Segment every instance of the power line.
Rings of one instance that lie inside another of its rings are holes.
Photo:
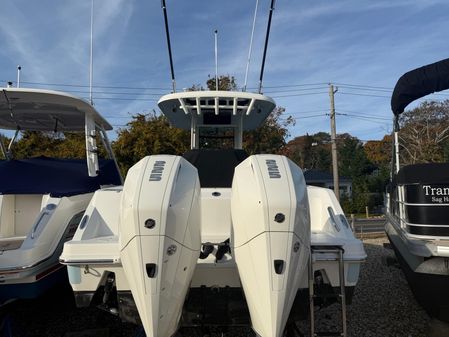
[[[263,93],[268,94],[277,93],[294,92],[303,91],[320,90],[327,89],[327,87],[326,87],[320,86],[322,87],[313,87],[309,88],[295,89],[284,90],[270,91],[266,91]]]
[[[366,91],[383,92],[391,93],[392,91],[393,90],[385,89],[379,89],[367,88],[359,87],[361,88],[356,87],[346,86],[337,86],[340,88],[352,90]]]
[[[365,121],[380,124],[384,125],[386,124],[386,120],[385,122],[378,121],[380,120],[375,120],[372,118],[364,117],[360,116],[352,115],[338,113],[336,114],[341,116],[348,117],[349,117]]]
[[[342,83],[338,82],[333,84],[340,86],[346,86],[351,87],[364,88],[379,89],[392,91],[394,89],[389,87],[376,86],[372,86],[360,84],[354,84]]]
[[[372,97],[387,98],[391,98],[391,96],[376,95],[370,94],[353,93],[343,92],[338,93],[341,94],[346,95],[363,96]]]
[[[324,113],[328,112],[328,109],[322,108],[323,109],[311,110],[304,111],[290,112],[286,112],[286,114],[291,115],[299,115],[303,114],[316,113],[320,112]]]
[[[105,91],[95,91],[91,92],[94,94],[98,94],[102,95],[106,94],[119,95],[127,95],[140,96],[138,95],[145,96],[153,96],[160,97],[164,95],[163,93],[148,93],[128,92],[123,92]],[[78,93],[85,94],[89,93],[88,91],[74,90],[67,90],[68,93]]]
[[[375,116],[376,115],[364,114],[362,115],[350,113],[339,113],[337,114],[348,116],[359,117],[375,119],[382,120],[391,121],[391,119],[390,118]],[[338,110],[341,111],[346,112],[343,110]]]
[[[277,98],[292,97],[303,96],[314,95],[323,94],[327,94],[327,92],[313,92],[311,93],[294,94],[286,95],[282,95],[272,96],[272,98]]]
[[[328,83],[324,82],[320,82],[322,83],[315,83],[297,84],[280,85],[274,86],[264,86],[264,89],[283,88],[284,87],[294,87],[313,86],[319,86],[328,85]],[[257,90],[259,88],[253,87],[248,88],[251,89]]]
[[[311,118],[322,117],[326,117],[326,114],[318,114],[314,115],[299,117],[291,117],[295,120],[299,120]]]
[[[139,90],[167,90],[167,91],[171,90],[170,88],[166,87],[141,87],[119,86],[109,86],[93,85],[93,88],[114,89],[118,89]],[[31,82],[21,81],[21,84],[28,84],[46,86],[70,87],[87,88],[90,86],[86,85],[78,84],[56,83],[33,82]],[[2,82],[8,82],[8,80],[2,80]]]
[[[156,102],[159,100],[157,99],[153,99],[147,98],[149,99],[143,98],[128,98],[110,97],[94,97],[94,100],[113,100],[132,101],[143,101],[152,102]],[[82,97],[82,98],[87,99],[86,97]]]

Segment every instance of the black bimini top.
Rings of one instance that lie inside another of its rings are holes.
[[[419,164],[408,165],[401,168],[398,173],[396,177],[396,183],[400,185],[411,184],[438,184],[449,183],[449,163],[425,163]]]
[[[403,112],[407,105],[415,100],[432,93],[441,91],[449,88],[449,59],[445,59],[435,63],[424,66],[408,72],[401,76],[394,89],[391,101],[391,106],[393,113],[397,116]]]
[[[97,190],[103,185],[121,185],[120,176],[113,160],[99,159],[99,174],[95,177],[88,177],[87,163],[85,159],[59,159],[44,157],[37,157],[28,159],[18,160],[0,161],[0,194],[49,194],[53,197],[71,196],[81,194],[93,192]]]
[[[187,152],[182,156],[197,168],[201,187],[231,188],[232,183],[235,167],[248,157],[248,155],[244,150],[228,149],[213,150],[211,149],[195,149]]]

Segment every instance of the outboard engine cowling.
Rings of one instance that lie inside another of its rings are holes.
[[[231,205],[232,223],[231,245],[250,312],[253,328],[260,337],[281,337],[302,277],[307,277],[307,268],[310,249],[310,218],[306,186],[303,174],[300,168],[286,157],[277,155],[253,155],[236,167],[233,180]]]
[[[191,164],[179,156],[158,155],[144,158],[129,170],[123,189],[119,227],[120,235],[120,257],[135,302],[147,336],[156,337],[170,337],[176,332],[185,298],[200,251],[201,244],[200,233],[200,206],[199,202],[200,186],[197,171]]]

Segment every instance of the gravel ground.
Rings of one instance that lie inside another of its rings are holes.
[[[387,266],[384,262],[386,258],[395,256],[393,252],[383,247],[383,243],[387,241],[385,237],[375,239],[365,239],[365,246],[368,256],[367,262],[362,266],[361,274],[352,303],[348,308],[347,314],[348,320],[348,336],[353,337],[364,337],[379,336],[392,337],[449,336],[449,329],[446,334],[434,334],[429,332],[429,317],[417,304],[413,297],[402,272],[397,266]],[[10,324],[14,329],[13,337],[89,337],[93,336],[102,337],[136,336],[138,329],[135,325],[121,323],[118,318],[94,308],[82,309],[73,309],[68,291],[58,293],[58,302],[50,298],[45,298],[38,301],[18,301],[4,310],[3,315],[8,315]],[[334,305],[318,311],[316,315],[317,330],[333,330],[337,328],[334,323],[339,317],[339,305]],[[207,336],[226,336],[233,337],[249,335],[249,329],[234,328],[223,334],[215,330],[208,333]],[[308,320],[297,322],[299,329],[305,336],[309,335]],[[198,335],[198,331],[184,328],[182,336],[193,336]],[[4,329],[3,335],[8,336]]]
[[[352,304],[347,306],[347,324],[349,337],[377,337],[381,336],[390,337],[421,337],[428,336],[429,324],[430,319],[423,309],[417,304],[405,279],[404,275],[398,266],[386,266],[385,259],[394,258],[394,252],[382,246],[389,241],[385,238],[365,239],[364,244],[368,257],[366,263],[362,266],[359,281],[353,299]],[[317,312],[317,331],[322,330],[328,331],[337,329],[334,322],[339,319],[340,309],[339,305],[335,304]],[[308,322],[302,321],[301,330],[308,334]]]

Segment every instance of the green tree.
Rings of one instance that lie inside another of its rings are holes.
[[[50,157],[54,156],[55,149],[59,144],[62,141],[59,134],[55,134],[50,132],[24,131],[21,135],[19,139],[13,144],[12,149],[12,153],[14,158],[18,159],[22,158],[26,158],[38,156],[45,156]]]
[[[171,127],[166,117],[153,112],[152,114],[139,114],[132,116],[132,120],[128,123],[126,128],[119,129],[117,139],[113,144],[113,148],[123,174],[125,174],[130,167],[145,156],[155,154],[169,154],[180,155],[189,149],[190,137],[189,132],[177,128]]]
[[[256,129],[244,132],[243,137],[243,147],[249,154],[266,153],[283,153],[286,143],[286,139],[289,135],[288,128],[294,124],[294,119],[290,116],[284,119],[283,115],[286,109],[277,106],[264,122]]]
[[[219,76],[218,77],[218,90],[231,91],[236,91],[237,89],[237,85],[234,76],[226,75],[221,75]],[[207,80],[206,84],[208,89],[211,90],[216,90],[216,77],[212,77]]]
[[[285,153],[288,156],[299,165],[302,169],[315,169],[327,172],[331,172],[331,168],[330,139],[330,134],[323,132],[319,132],[315,134],[309,135],[299,136],[288,142]]]
[[[85,136],[84,132],[60,132],[56,133],[52,132],[28,131],[24,131],[18,140],[13,144],[12,149],[13,157],[17,159],[41,156],[60,158],[86,158],[85,141]],[[107,153],[101,141],[97,137],[97,145],[100,157],[107,157]]]
[[[345,133],[337,135],[339,174],[343,176],[351,177],[353,179],[364,176],[371,173],[375,168],[369,161],[364,150],[363,143],[359,139],[348,134]]]
[[[188,131],[178,129],[170,126],[167,117],[153,113],[148,115],[141,114],[133,115],[131,120],[126,127],[119,130],[117,140],[113,143],[113,148],[122,171],[124,173],[140,159],[147,155],[164,153],[180,155],[190,149],[190,135]],[[285,117],[285,108],[277,107],[257,129],[244,132],[243,139],[243,146],[250,154],[259,153],[278,153],[282,152],[289,134],[288,128],[295,123],[292,117]],[[232,130],[224,130],[219,134],[215,127],[208,130],[200,130],[206,138],[199,140],[202,147],[219,148],[232,146],[233,142]],[[234,76],[219,76],[219,90],[236,90],[237,86]],[[215,90],[215,78],[211,78],[206,82],[209,90]],[[202,90],[201,85],[194,85],[188,90]]]
[[[313,137],[307,134],[303,136],[296,137],[288,142],[285,147],[284,154],[296,163],[299,167],[304,168],[310,168],[308,161],[312,155],[312,151]]]

